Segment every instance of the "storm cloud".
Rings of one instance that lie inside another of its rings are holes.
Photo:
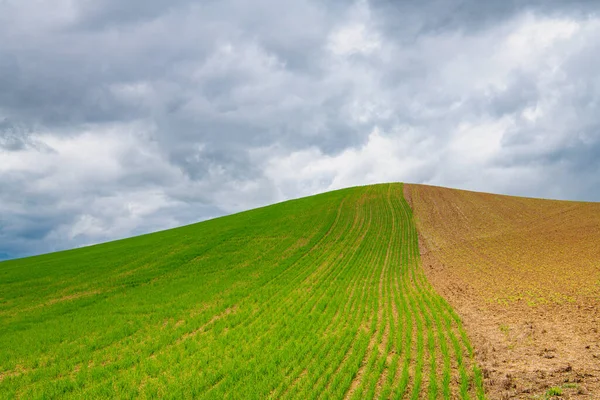
[[[274,1],[105,0],[40,2],[32,0],[0,1],[0,259],[75,247],[176,226],[279,201],[352,185],[392,181],[423,183],[518,195],[600,202],[600,2],[438,0],[434,1]]]

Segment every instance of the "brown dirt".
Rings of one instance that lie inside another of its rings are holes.
[[[475,348],[477,360],[484,373],[488,397],[492,399],[543,399],[550,387],[562,387],[563,398],[600,399],[600,203],[554,201],[495,195],[420,185],[405,185],[405,195],[413,209],[419,234],[422,263],[428,278],[439,293],[446,298],[461,316]]]

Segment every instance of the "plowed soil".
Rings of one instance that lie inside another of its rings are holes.
[[[413,209],[419,234],[421,258],[427,277],[440,294],[445,297],[461,316],[475,347],[476,358],[484,373],[487,394],[490,399],[537,399],[552,398],[552,390],[563,393],[561,398],[581,398],[600,399],[600,203],[555,201],[496,195],[420,185],[405,185],[405,196]]]

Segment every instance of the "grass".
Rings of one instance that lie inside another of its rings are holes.
[[[0,263],[0,398],[186,398],[407,398],[484,398],[481,373],[473,361],[473,351],[458,316],[427,282],[420,267],[418,240],[411,210],[403,197],[401,183],[352,188],[283,203],[172,230],[69,251]]]
[[[562,396],[563,392],[561,388],[559,387],[553,387],[549,389],[548,390],[546,393],[547,396]]]

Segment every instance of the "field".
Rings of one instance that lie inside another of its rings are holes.
[[[476,350],[476,358],[486,377],[486,387],[491,398],[521,398],[525,399],[550,397],[553,387],[562,392],[564,397],[598,398],[600,385],[600,203],[554,201],[495,195],[419,185],[405,185],[406,197],[412,205],[420,237],[421,258],[427,278],[464,319],[465,326]]]
[[[474,360],[474,352],[458,316],[426,280],[421,267],[416,228],[401,183],[346,189],[275,205],[167,231],[70,251],[0,263],[0,397],[33,399],[63,397],[88,398],[327,398],[483,398],[483,377]]]

